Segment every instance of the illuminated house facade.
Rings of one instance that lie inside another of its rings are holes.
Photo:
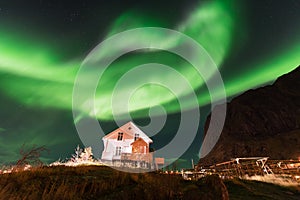
[[[102,138],[104,146],[104,149],[102,153],[101,160],[104,161],[117,161],[128,162],[137,161],[145,163],[152,163],[153,157],[149,150],[149,146],[153,141],[142,131],[132,122],[128,122],[128,123],[108,134]]]

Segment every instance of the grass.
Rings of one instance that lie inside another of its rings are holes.
[[[287,187],[276,185],[270,183],[260,182],[258,181],[240,180],[237,179],[235,180],[226,181],[225,184],[229,193],[229,195],[230,199],[235,200],[243,199],[244,200],[260,199],[263,200],[279,200],[283,199],[287,200],[296,200],[300,199],[300,193],[299,188],[293,187]]]
[[[132,174],[121,172],[105,167],[90,166],[72,167],[59,166],[57,167],[49,167],[37,168],[32,170],[9,174],[5,174],[1,175],[0,184],[0,198],[3,199],[136,199],[143,197],[146,199],[150,199],[154,196],[158,199],[174,199],[181,195],[180,190],[180,177],[166,176],[154,173],[144,174]],[[152,191],[156,191],[155,195]]]
[[[250,181],[242,181],[238,180],[226,181],[224,182],[216,176],[208,176],[196,182],[188,181],[183,180],[180,176],[174,175],[166,175],[153,172],[149,173],[137,174],[121,172],[104,166],[87,166],[75,167],[57,166],[55,167],[45,167],[35,168],[30,171],[25,171],[14,173],[0,175],[0,199],[46,199],[107,199],[207,199],[227,199],[229,194],[230,199],[300,199],[300,193],[295,189],[287,188],[265,183]]]

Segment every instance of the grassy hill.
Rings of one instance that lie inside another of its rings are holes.
[[[0,199],[82,199],[207,199],[228,199],[228,194],[231,199],[300,199],[300,191],[296,188],[288,188],[260,182],[250,181],[233,180],[224,182],[216,176],[209,176],[198,181],[186,181],[177,175],[168,175],[156,173],[149,173],[137,174],[121,172],[107,167],[92,166],[72,167],[59,166],[57,167],[47,167],[35,168],[30,171],[25,171],[9,174],[4,174],[0,175]]]

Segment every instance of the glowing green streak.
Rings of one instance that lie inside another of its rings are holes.
[[[13,37],[9,34],[5,34],[0,32],[0,71],[5,72],[12,74],[45,80],[53,81],[66,82],[72,83],[72,82],[77,70],[72,63],[57,64],[57,59],[54,54],[45,48],[39,46],[32,42],[26,41]]]
[[[228,52],[231,44],[234,30],[234,24],[235,20],[233,11],[227,8],[230,7],[221,1],[209,2],[199,7],[183,22],[178,27],[179,31],[183,32],[193,38],[206,48],[218,66],[220,65]],[[122,75],[132,68],[144,63],[153,62],[153,58],[149,59],[144,55],[139,55],[131,59],[131,57],[124,59],[111,67],[102,79],[102,84],[105,85],[105,89],[100,87],[96,96],[96,107],[94,111],[90,111],[90,113],[96,112],[98,117],[103,118],[107,117],[112,119],[110,105],[113,90],[115,85]],[[178,104],[173,107],[168,103],[174,99],[174,95],[163,88],[148,85],[140,88],[131,99],[130,112],[146,109],[156,104],[169,104],[166,107],[167,112],[176,112],[180,109]],[[160,59],[156,62],[166,64],[174,68],[187,79],[195,90],[204,84],[202,79],[190,65],[179,60],[181,59],[173,59],[170,63],[167,56],[156,50],[149,51],[161,53],[155,56]],[[150,26],[156,23],[143,16],[131,12],[123,15],[117,20],[109,34],[110,35],[132,28]],[[167,50],[180,44],[180,38],[168,37],[151,32],[145,33],[145,41],[149,41],[154,37],[160,38],[164,38],[165,42],[161,43],[161,48]],[[153,72],[153,74],[143,74],[142,77],[134,77],[134,79],[142,78],[151,81],[156,80],[169,79],[171,84],[175,77],[169,77],[170,75]],[[98,60],[105,59],[115,53],[108,49],[102,49],[93,59]],[[183,105],[184,109],[195,107],[199,105],[189,105],[188,101]],[[182,88],[181,96],[187,95],[185,88]],[[125,91],[128,91],[130,87],[125,85],[121,88]],[[90,99],[82,110],[88,110]],[[136,117],[141,117],[145,116],[145,112],[140,115],[136,115]],[[118,95],[120,100],[123,101],[122,95]],[[121,111],[117,114],[122,115]],[[135,40],[135,38],[127,38],[130,39]],[[144,61],[139,63],[139,60]]]
[[[241,92],[258,86],[265,83],[272,81],[278,77],[291,71],[299,66],[300,62],[300,42],[295,42],[295,44],[285,51],[281,52],[276,55],[272,56],[272,59],[267,60],[263,62],[255,64],[255,68],[253,70],[246,72],[244,76],[237,77],[226,84],[226,91],[229,96],[234,95]]]
[[[215,63],[219,66],[229,51],[232,43],[233,35],[237,20],[235,14],[229,4],[225,1],[212,1],[208,2],[197,9],[188,17],[188,19],[179,25],[178,30],[195,39],[198,43],[202,45],[213,59]]]
[[[60,64],[53,53],[44,49],[47,49],[30,42],[15,41],[2,33],[2,39],[1,43],[0,70],[9,74],[16,76],[16,80],[12,76],[1,78],[5,85],[2,89],[15,98],[29,105],[64,108],[71,109],[71,99],[72,85],[79,63],[69,64]],[[179,29],[194,38],[200,43],[204,43],[219,65],[224,58],[225,53],[228,49],[233,29],[233,14],[228,14],[226,6],[220,1],[207,3],[197,9],[183,22],[179,25]],[[153,62],[153,53],[157,63],[163,63],[174,68],[188,80],[194,89],[200,87],[203,83],[202,79],[196,74],[192,66],[181,59],[158,51],[152,50],[140,55],[136,56],[128,56],[114,63],[105,74],[96,93],[97,117],[104,119],[111,119],[111,111],[109,108],[109,104],[114,86],[123,74],[136,66],[149,62]],[[165,88],[150,86],[149,85],[140,88],[132,98],[130,107],[133,112],[139,110],[146,109],[150,106],[158,104],[166,104],[175,98],[172,93],[166,92]],[[118,18],[112,26],[108,36],[127,29],[146,26],[162,26],[162,23],[149,17],[132,12],[128,12]],[[142,77],[135,77],[145,79],[150,82],[155,80],[166,79],[171,83],[174,79],[170,76],[153,72]],[[161,44],[161,48],[168,49],[178,45],[181,41],[177,38],[168,38]],[[104,49],[99,56],[104,59],[114,53]],[[145,39],[155,36],[159,38],[165,38],[165,36],[149,32]],[[89,102],[87,100],[87,106],[83,105],[83,112],[88,114],[94,112],[88,109]],[[205,41],[215,37],[220,38],[213,43]],[[86,86],[89,87],[89,75],[87,72],[86,77]],[[179,109],[177,104],[176,109],[166,109],[175,113]],[[182,95],[187,95],[185,88],[182,88]],[[220,47],[223,51],[211,51]],[[126,90],[130,87],[125,85],[121,89]],[[155,97],[147,98],[150,94],[155,94]],[[142,113],[139,117],[143,117],[146,113]],[[152,56],[146,56],[148,52]]]
[[[0,72],[1,77],[0,81],[1,83],[0,88],[12,97],[27,105],[47,107],[55,107],[69,109],[71,108],[71,97],[74,79],[78,68],[80,64],[77,62],[60,64],[54,53],[46,48],[35,43],[28,39],[20,39],[18,36],[7,33],[0,32]]]
[[[218,66],[220,65],[229,51],[232,43],[233,37],[238,21],[235,13],[233,9],[234,5],[235,4],[228,1],[215,0],[217,1],[213,1],[207,2],[198,7],[182,22],[174,29],[191,37],[204,47]],[[153,26],[162,27],[166,27],[165,24],[158,20],[154,20],[152,16],[150,17],[131,11],[120,16],[112,26],[108,34],[108,37],[114,34],[130,29],[142,27],[149,27]],[[161,48],[166,50],[172,48],[180,43],[180,38],[168,37],[164,35],[157,35],[155,37],[164,38],[165,42],[161,44]],[[114,52],[105,52],[105,49],[101,55],[103,58]],[[158,33],[149,32],[149,37],[145,37],[145,39],[152,37]]]
[[[79,60],[68,63],[61,63],[55,53],[47,48],[29,40],[21,40],[7,32],[0,32],[0,89],[15,99],[27,105],[43,107],[52,107],[64,109],[72,109],[72,91],[76,73],[80,65]],[[211,1],[196,8],[187,19],[180,23],[177,28],[200,43],[207,50],[219,67],[228,53],[229,55],[238,16],[230,8],[230,4],[219,1]],[[145,50],[145,51],[122,57],[110,66],[101,80],[96,95],[96,109],[91,111],[89,105],[92,100],[87,100],[86,105],[82,105],[82,112],[92,116],[95,110],[98,119],[112,120],[110,103],[114,87],[118,80],[128,71],[139,65],[151,62],[161,63],[170,66],[175,69],[186,78],[194,89],[203,88],[203,81],[193,68],[184,60],[168,53],[155,50]],[[300,64],[300,43],[296,42],[293,47],[279,53],[268,61],[255,64],[251,71],[246,72],[239,77],[225,81],[227,96],[235,95],[241,92],[273,80],[279,76],[290,71]],[[144,117],[148,115],[146,111],[149,107],[159,104],[163,105],[168,113],[178,112],[180,108],[175,96],[165,88],[151,85],[146,85],[138,89],[130,100],[130,111],[137,117]],[[118,18],[109,31],[107,38],[111,35],[127,29],[146,26],[162,26],[161,22],[133,12],[129,12]],[[172,83],[176,80],[170,74],[160,74],[154,71],[150,74],[144,74],[133,79],[144,79],[150,82],[162,79]],[[177,38],[167,38],[160,47],[167,50],[177,46],[181,41]],[[208,91],[200,89],[198,97],[200,106],[210,103],[210,96]],[[98,56],[104,59],[114,53],[105,48]],[[184,109],[193,108],[198,105],[192,105],[188,97],[184,103]],[[153,38],[153,35],[158,38],[166,37],[155,33],[149,33],[145,37],[145,41],[149,37]],[[94,71],[86,72],[86,87],[90,86],[89,77]],[[186,88],[182,88],[181,96],[188,96]],[[131,84],[121,86],[122,90],[127,91]],[[218,94],[218,87],[213,92]],[[118,94],[122,102],[122,94]],[[120,111],[119,115],[124,114]]]
[[[137,12],[131,10],[123,14],[115,20],[115,21],[111,26],[107,35],[107,37],[109,37],[113,35],[127,30],[142,27],[146,27],[144,26],[151,27],[164,27],[165,25],[161,20],[157,19],[156,20],[154,16],[149,17],[144,14],[142,14],[142,15]]]

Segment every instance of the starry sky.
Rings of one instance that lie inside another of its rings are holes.
[[[115,34],[132,28],[149,27],[161,27],[177,30],[191,37],[205,48],[216,64],[222,76],[228,100],[247,90],[270,84],[278,77],[296,68],[300,63],[300,12],[300,2],[296,0],[281,1],[269,0],[258,1],[242,0],[209,0],[171,1],[147,0],[85,1],[52,1],[36,0],[20,1],[16,0],[8,1],[0,0],[0,164],[14,163],[18,158],[18,152],[22,144],[46,145],[51,153],[43,155],[43,161],[48,162],[69,157],[78,143],[82,146],[74,125],[79,119],[72,119],[72,92],[75,78],[81,64],[90,51],[103,40]],[[186,109],[200,109],[201,115],[197,135],[192,145],[182,157],[181,161],[188,165],[192,157],[197,162],[205,119],[210,110],[210,96],[201,77],[197,77],[189,63],[173,54],[165,51],[147,51],[145,52],[135,52],[121,57],[112,64],[105,73],[95,94],[97,111],[94,116],[89,115],[90,111],[83,106],[80,111],[84,117],[96,117],[106,133],[116,128],[109,102],[115,85],[123,74],[138,65],[155,62],[171,66],[187,79],[197,95],[198,105],[190,104],[188,98],[184,103]],[[159,149],[171,140],[180,120],[180,107],[174,95],[161,88],[145,86],[140,89],[131,100],[130,114],[137,125],[147,125],[150,121],[148,111],[153,105],[161,105],[166,109],[167,117],[165,125],[152,139],[156,141],[152,148]],[[150,81],[163,79],[168,82],[174,81],[173,74],[163,74],[154,71],[150,74],[144,74],[136,78]],[[164,46],[173,46],[178,44],[177,38],[171,39]],[[109,48],[103,50],[104,58],[114,53]],[[121,109],[118,114],[124,122],[128,120]],[[127,91],[131,85],[123,84],[120,90]],[[86,74],[86,83],[88,87],[89,74],[93,71]],[[160,117],[160,113],[155,113],[155,117]],[[158,34],[158,38],[164,37]]]

